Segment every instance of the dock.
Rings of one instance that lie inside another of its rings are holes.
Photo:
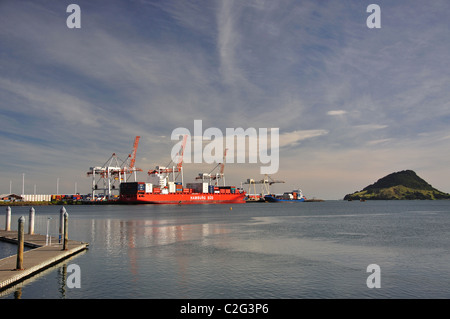
[[[46,235],[32,234],[24,234],[24,246],[34,248],[24,252],[23,257],[23,270],[16,270],[17,255],[12,256],[0,259],[0,291],[20,282],[49,267],[71,256],[88,248],[88,243],[68,239],[66,250],[63,250],[62,241],[58,244],[58,238],[52,237],[48,238],[48,243]],[[18,243],[18,231],[10,231],[0,230],[0,241],[14,243]]]

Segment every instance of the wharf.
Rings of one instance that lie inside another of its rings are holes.
[[[23,270],[16,270],[17,255],[12,256],[0,259],[0,291],[25,279],[83,250],[87,249],[89,244],[83,242],[71,240],[67,241],[67,250],[62,250],[63,244],[58,242],[58,238],[51,237],[51,244],[46,246],[46,236],[37,234],[24,234],[24,245],[30,247],[35,248],[24,252],[23,259]],[[18,242],[17,235],[17,231],[10,231],[0,230],[0,241],[4,241],[14,243]]]

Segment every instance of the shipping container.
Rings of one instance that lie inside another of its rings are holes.
[[[197,193],[202,193],[203,191],[203,183],[187,183],[185,188],[192,189],[192,192]]]

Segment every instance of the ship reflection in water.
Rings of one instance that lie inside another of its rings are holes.
[[[126,248],[129,258],[131,272],[136,275],[139,273],[137,260],[142,257],[142,251],[146,249],[152,252],[152,257],[164,256],[167,252],[164,247],[170,248],[173,245],[179,245],[185,242],[199,242],[206,245],[209,236],[220,235],[221,240],[227,242],[227,237],[223,236],[231,231],[223,224],[180,224],[180,220],[132,220],[118,223],[114,221],[109,221],[110,231],[107,236],[108,250],[114,252],[117,248],[117,244],[121,247],[127,246]],[[186,266],[187,259],[183,257],[182,248],[178,248],[174,261],[179,265],[181,273]],[[118,234],[112,229],[119,225],[117,229],[119,233],[120,242],[115,244],[114,239]]]

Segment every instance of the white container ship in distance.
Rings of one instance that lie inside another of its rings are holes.
[[[265,195],[264,198],[267,202],[303,202],[307,199],[306,198],[302,193],[302,192],[299,188],[298,190],[294,190],[291,192],[286,192],[282,195]]]

